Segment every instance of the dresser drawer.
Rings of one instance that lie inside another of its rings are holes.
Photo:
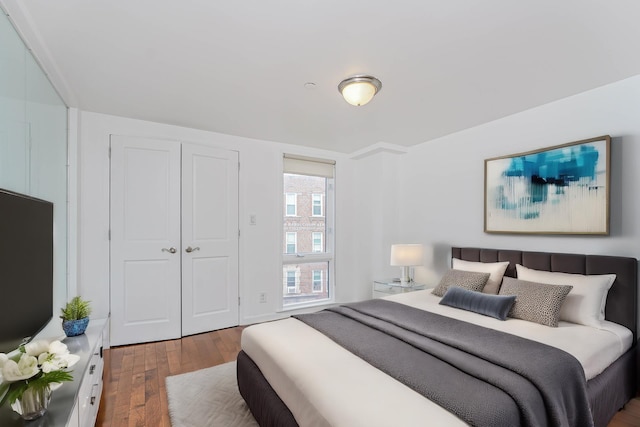
[[[86,427],[95,425],[99,405],[102,391],[102,377],[104,366],[104,362],[102,356],[102,346],[100,345],[92,356],[80,389],[78,397],[79,413],[79,420],[80,426]]]

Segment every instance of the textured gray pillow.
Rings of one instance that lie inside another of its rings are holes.
[[[555,285],[524,281],[508,277],[504,277],[502,285],[498,295],[516,295],[516,301],[509,313],[509,317],[516,318],[533,322],[552,327],[557,327],[562,305],[567,295],[573,287],[569,285]]]
[[[440,301],[440,304],[458,308],[496,318],[500,320],[505,320],[516,299],[516,296],[509,296],[495,295],[472,291],[454,286],[450,286]]]
[[[490,277],[489,273],[474,272],[451,269],[444,275],[439,284],[432,292],[432,294],[442,297],[450,286],[456,286],[473,291],[481,292]]]

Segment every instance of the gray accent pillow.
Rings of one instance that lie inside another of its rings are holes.
[[[502,285],[498,295],[515,295],[516,299],[515,303],[511,309],[509,315],[511,317],[529,321],[552,327],[557,327],[563,302],[573,287],[569,285],[557,285],[545,284],[520,280],[509,277],[504,277]]]
[[[505,320],[516,299],[516,296],[509,296],[486,294],[461,288],[456,286],[449,287],[439,304],[450,306],[492,317],[501,320]]]
[[[486,284],[491,274],[487,273],[474,272],[451,269],[444,275],[439,284],[432,292],[432,294],[442,297],[450,286],[456,286],[473,291],[481,292]]]

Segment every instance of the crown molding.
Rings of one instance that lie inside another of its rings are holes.
[[[355,160],[357,160],[368,157],[380,153],[387,153],[400,155],[408,152],[408,148],[404,146],[382,142],[378,142],[362,149],[354,152],[348,157]]]
[[[65,104],[69,107],[78,105],[78,100],[61,72],[33,22],[33,20],[23,1],[15,0],[0,0],[0,6],[15,29],[22,40],[26,48],[32,55],[51,83]]]

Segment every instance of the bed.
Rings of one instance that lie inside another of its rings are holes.
[[[475,422],[424,397],[434,395],[432,389],[425,394],[411,383],[415,372],[425,376],[430,388],[436,387],[435,395],[447,394],[447,387],[468,392],[463,402],[456,404],[460,408],[491,406],[485,402],[484,392],[472,393],[473,386],[456,388],[457,380],[451,380],[445,364],[425,365],[425,369],[415,369],[423,360],[414,360],[411,354],[405,358],[403,351],[383,345],[387,337],[360,332],[350,336],[342,345],[371,345],[370,355],[361,354],[362,348],[347,350],[322,332],[306,323],[327,315],[323,312],[317,317],[292,318],[248,327],[243,331],[242,350],[238,355],[237,372],[239,390],[260,426],[363,425],[481,425],[485,422]],[[584,387],[584,398],[587,409],[574,409],[577,414],[589,418],[577,422],[574,413],[568,421],[544,420],[554,425],[585,425],[606,426],[611,417],[636,394],[637,285],[638,264],[636,258],[453,247],[452,258],[477,263],[509,262],[504,277],[516,278],[516,264],[538,271],[593,275],[616,274],[615,279],[607,295],[603,328],[595,328],[563,321],[557,329],[517,319],[501,322],[488,317],[436,304],[430,290],[414,292],[388,298],[392,301],[365,302],[360,306],[337,309],[347,311],[365,309],[397,310],[397,306],[407,307],[399,316],[423,316],[424,309],[435,310],[437,316],[427,312],[429,322],[458,322],[455,317],[480,323],[478,330],[462,340],[475,348],[480,346],[473,343],[474,336],[493,335],[503,327],[512,339],[528,338],[549,346],[550,357],[534,357],[547,364],[542,370],[554,369],[556,359],[569,352],[580,364],[572,378],[562,379],[567,389]],[[493,345],[481,351],[498,352],[529,345],[524,340],[504,345],[502,350]],[[378,367],[366,357],[386,359],[384,367]],[[516,364],[529,359],[526,353]],[[570,340],[568,336],[577,337],[578,344]],[[476,325],[462,328],[475,331]],[[528,425],[539,425],[529,418]],[[437,326],[438,334],[446,327]],[[537,354],[538,348],[527,351]],[[407,324],[419,324],[414,319]],[[387,374],[395,371],[396,378]],[[556,375],[564,375],[562,368]],[[422,344],[411,344],[412,349]]]

